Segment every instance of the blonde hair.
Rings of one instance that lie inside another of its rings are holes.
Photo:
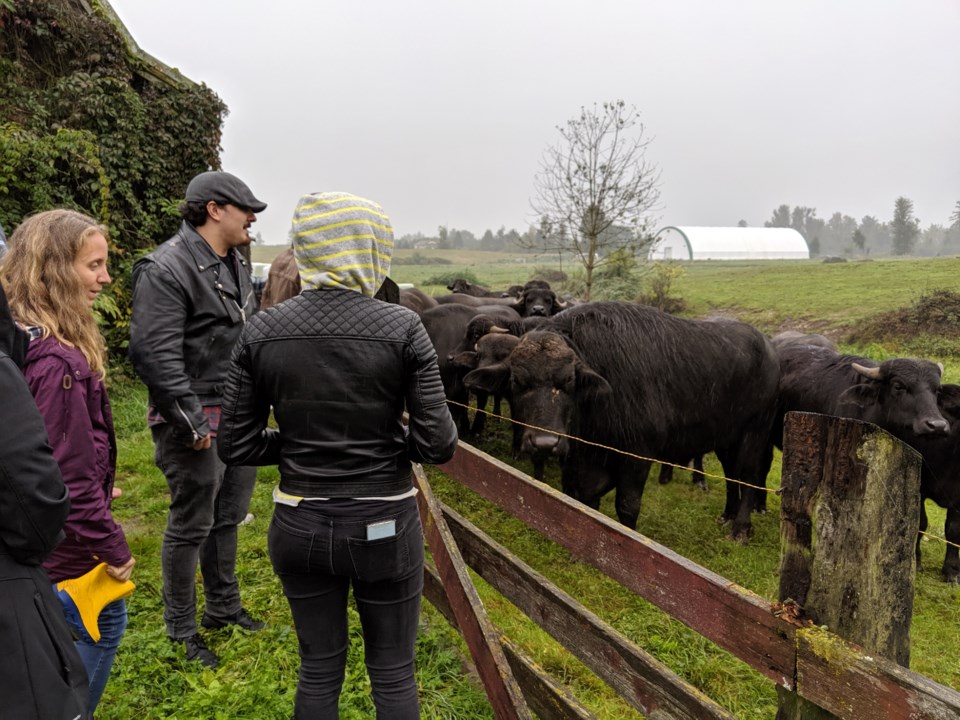
[[[23,325],[41,327],[43,338],[52,336],[65,345],[74,346],[81,352],[94,373],[105,376],[105,343],[95,318],[89,307],[81,281],[73,265],[88,238],[97,233],[107,236],[107,229],[88,216],[72,210],[57,209],[39,213],[26,218],[10,236],[7,251],[0,262],[0,277],[14,318]]]

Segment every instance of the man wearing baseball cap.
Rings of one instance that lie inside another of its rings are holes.
[[[253,492],[256,471],[254,467],[226,466],[217,457],[216,447],[223,388],[232,349],[247,319],[258,309],[249,271],[237,250],[251,242],[249,228],[266,206],[243,181],[228,172],[214,171],[199,174],[189,182],[180,210],[183,221],[177,234],[135,264],[133,272],[133,312],[131,320],[130,358],[149,391],[148,423],[154,439],[156,463],[167,479],[171,501],[162,547],[164,619],[170,640],[184,646],[186,658],[215,668],[219,660],[197,630],[195,574],[199,562],[206,605],[200,624],[209,630],[234,625],[251,632],[262,629],[263,623],[250,615],[242,605],[235,570],[238,525],[245,517]]]

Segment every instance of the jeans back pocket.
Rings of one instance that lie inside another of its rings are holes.
[[[398,579],[408,574],[415,565],[422,562],[423,554],[422,534],[418,531],[418,524],[402,526],[394,536],[373,540],[362,538],[347,538],[347,546],[355,576],[365,582],[377,582]]]

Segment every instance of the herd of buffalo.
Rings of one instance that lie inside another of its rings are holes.
[[[507,401],[514,424],[514,453],[530,455],[537,479],[542,479],[545,460],[552,457],[561,461],[563,492],[596,509],[602,496],[613,489],[618,520],[635,529],[648,472],[653,458],[676,464],[699,463],[704,453],[715,452],[726,477],[742,482],[728,484],[722,520],[732,522],[731,537],[745,543],[751,532],[751,512],[765,510],[765,484],[775,447],[781,447],[785,412],[803,411],[848,417],[874,423],[922,453],[921,496],[947,509],[945,535],[949,542],[942,571],[945,581],[960,582],[960,401],[959,385],[941,384],[942,365],[921,359],[898,358],[879,363],[865,357],[840,354],[834,344],[824,336],[787,332],[770,338],[748,324],[728,319],[693,320],[676,317],[649,306],[620,302],[586,302],[559,298],[546,282],[536,281],[494,293],[458,279],[447,296],[431,297],[416,289],[401,289],[401,303],[418,312],[437,351],[444,386],[461,434],[481,434],[485,415],[477,412],[471,426],[466,408],[470,391],[477,395],[477,407],[485,407],[489,396]],[[921,531],[928,525],[921,502]],[[701,474],[694,477],[706,489]]]

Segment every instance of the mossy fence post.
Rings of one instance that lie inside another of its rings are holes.
[[[909,631],[912,617],[915,577],[914,549],[919,525],[920,454],[876,426],[858,421],[809,413],[788,413],[785,425],[782,470],[780,601],[793,601],[800,606],[799,621],[813,623],[797,632],[797,669],[794,687],[808,697],[829,691],[829,679],[804,670],[815,666],[803,662],[804,655],[814,654],[843,666],[843,653],[826,640],[821,626],[866,650],[909,667]],[[781,686],[777,720],[808,720],[837,717]]]

